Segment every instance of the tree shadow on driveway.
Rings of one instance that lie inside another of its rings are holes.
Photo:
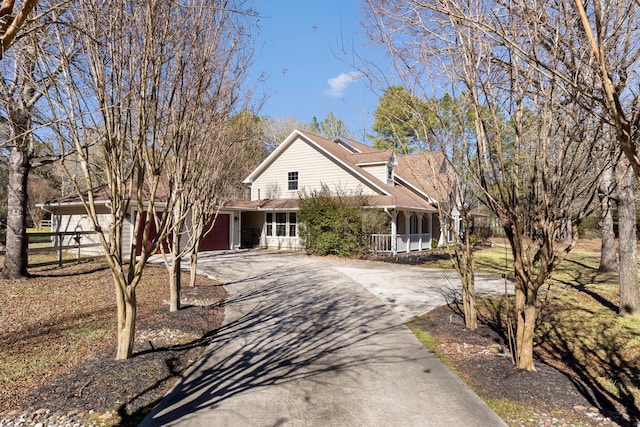
[[[258,389],[305,380],[321,384],[331,383],[339,377],[353,380],[351,368],[359,365],[371,370],[384,369],[384,364],[407,361],[392,349],[384,348],[373,337],[404,328],[377,299],[364,292],[356,293],[340,285],[339,274],[331,270],[311,271],[302,266],[285,269],[277,269],[246,279],[235,280],[224,284],[231,296],[225,303],[229,321],[216,332],[206,353],[143,422],[142,426],[163,425],[190,420],[198,410],[215,408],[232,397]]]

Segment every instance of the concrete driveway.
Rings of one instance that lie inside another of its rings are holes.
[[[444,303],[457,293],[455,275],[411,267],[310,257],[300,254],[240,252],[207,254],[200,258],[200,270],[224,282],[229,295],[226,305],[225,323],[203,356],[143,422],[142,426],[176,425],[203,426],[502,426],[507,425],[414,337],[403,323],[412,317]],[[492,282],[495,292],[504,292],[504,283]]]

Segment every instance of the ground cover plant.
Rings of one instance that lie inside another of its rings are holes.
[[[564,421],[564,425],[604,425],[608,422],[633,426],[640,418],[640,319],[618,316],[618,294],[617,273],[598,273],[599,252],[598,241],[580,241],[578,246],[560,266],[545,289],[535,341],[536,372],[526,373],[516,370],[510,360],[508,338],[509,320],[513,302],[501,296],[481,299],[478,306],[481,328],[478,332],[465,331],[458,302],[438,309],[414,321],[411,327],[430,342],[430,346],[438,353],[504,418],[516,425],[523,425],[521,419],[531,419],[530,425],[537,425],[538,418],[551,415]],[[479,272],[510,275],[510,250],[497,246],[476,252],[476,266]],[[446,260],[424,261],[426,267],[446,267]]]
[[[207,345],[207,334],[219,327],[223,317],[221,302],[226,294],[218,282],[199,276],[197,287],[184,287],[185,309],[170,314],[166,302],[168,298],[168,280],[166,270],[158,266],[147,266],[139,295],[139,320],[134,358],[126,361],[115,361],[116,328],[115,301],[112,275],[103,260],[57,267],[51,266],[30,269],[31,278],[11,281],[0,281],[0,323],[2,327],[0,331],[0,420],[8,413],[39,412],[71,414],[79,420],[87,421],[93,417],[99,417],[107,424],[135,425],[160,397],[164,395],[189,365],[195,361]]]

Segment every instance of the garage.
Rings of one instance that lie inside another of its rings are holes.
[[[230,214],[221,214],[218,215],[212,230],[202,239],[200,246],[200,251],[223,250],[230,249]]]

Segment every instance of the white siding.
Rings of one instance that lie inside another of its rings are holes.
[[[360,167],[368,172],[374,176],[382,182],[385,183],[387,182],[387,164],[379,164],[381,165],[375,164],[377,165],[361,165]]]
[[[255,179],[252,185],[252,200],[269,199],[297,198],[299,191],[312,191],[321,189],[321,184],[325,184],[332,190],[340,189],[357,192],[361,190],[364,195],[375,195],[380,193],[371,187],[368,183],[342,167],[326,155],[303,140],[298,138],[288,147],[268,166],[264,172]],[[287,189],[288,185],[288,172],[298,172],[298,190],[291,191]]]
[[[82,207],[67,211],[61,209],[59,214],[53,216],[53,225],[52,232],[94,232],[93,223]],[[80,245],[92,245],[94,246],[81,248],[80,255],[93,255],[103,253],[102,247],[96,234],[79,234]],[[108,229],[110,222],[110,215],[106,209],[98,207],[98,220],[103,229]],[[78,243],[73,236],[61,236],[63,246],[73,246]]]
[[[52,227],[52,232],[94,232],[93,224],[88,215],[81,206],[77,207],[58,208],[55,215],[52,215],[53,222]],[[104,253],[98,238],[97,234],[84,234],[80,235],[80,245],[94,245],[89,247],[83,247],[80,251],[81,255],[98,255]],[[99,223],[103,230],[108,230],[111,223],[111,216],[108,209],[102,206],[97,206],[98,217]],[[127,219],[123,225],[122,238],[122,246],[126,253],[131,241],[133,228]],[[73,236],[62,236],[62,246],[73,246],[77,243]],[[74,251],[76,249],[68,249]]]
[[[287,250],[302,250],[304,249],[298,237],[289,237],[265,236],[265,243],[266,243],[263,247],[270,249]]]

